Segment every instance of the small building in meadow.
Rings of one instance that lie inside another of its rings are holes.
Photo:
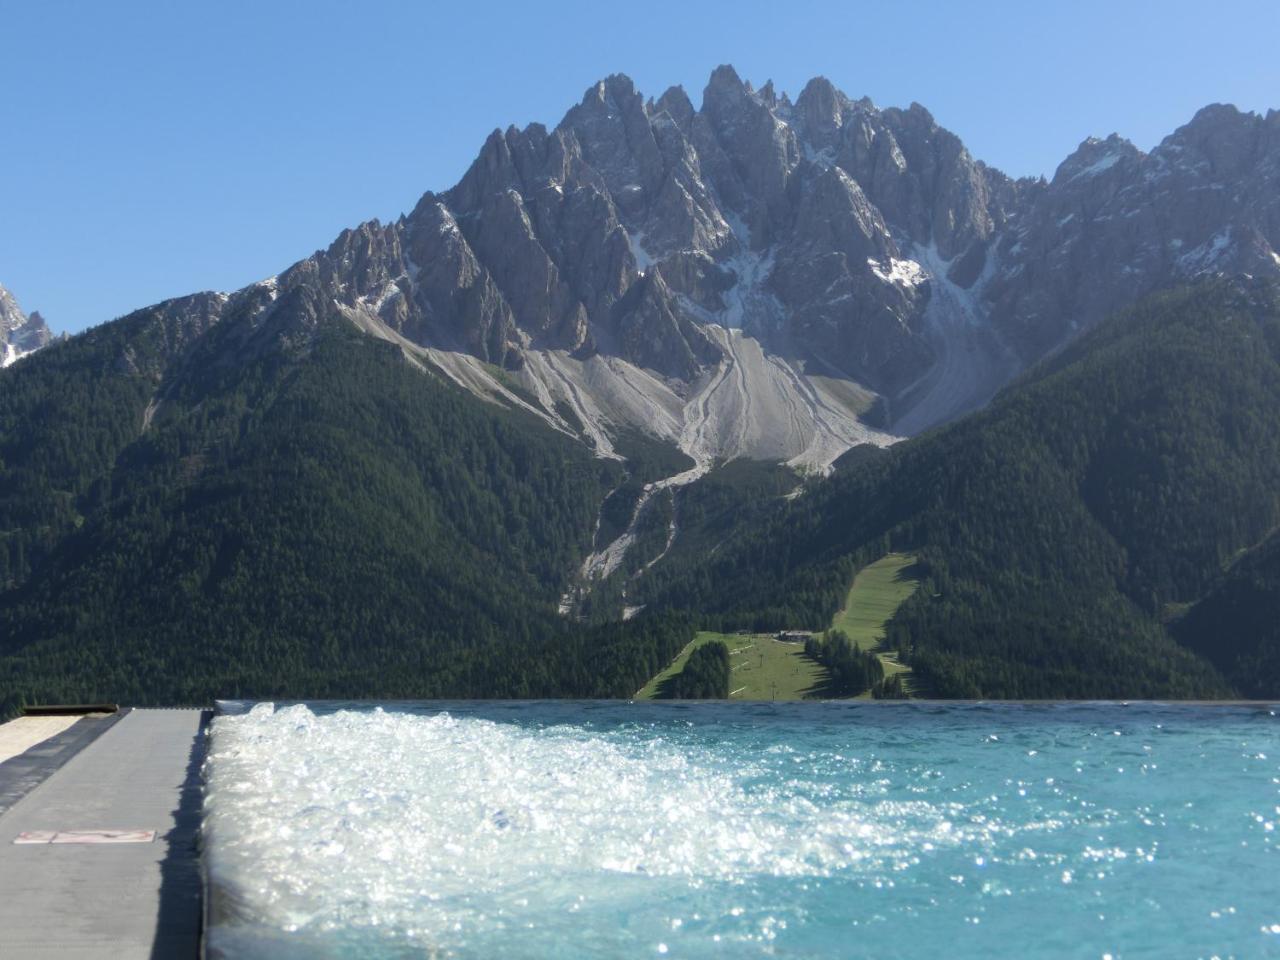
[[[804,643],[813,635],[811,631],[783,630],[778,633],[775,638],[778,642],[795,643]]]

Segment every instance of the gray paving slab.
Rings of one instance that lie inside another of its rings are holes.
[[[201,800],[199,770],[204,751],[203,714],[197,710],[133,710],[81,750],[0,816],[0,958],[85,958],[189,960],[198,956],[201,919],[201,888],[197,844]],[[74,844],[15,845],[13,841],[22,832],[136,828],[157,831],[154,843],[98,845]]]
[[[47,779],[62,766],[122,718],[127,712],[104,716],[82,717],[69,728],[0,763],[0,814],[4,813]]]

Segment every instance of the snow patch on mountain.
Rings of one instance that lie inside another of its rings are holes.
[[[1179,270],[1189,277],[1216,271],[1221,268],[1224,259],[1232,244],[1232,233],[1230,227],[1220,231],[1198,246],[1180,256],[1177,262]]]
[[[1071,179],[1076,180],[1095,176],[1111,168],[1123,157],[1119,151],[1106,154],[1096,161],[1075,174]]]
[[[752,249],[750,231],[737,214],[728,214],[725,218],[737,242],[738,252],[720,262],[721,267],[730,271],[735,278],[733,285],[722,295],[725,307],[719,314],[711,317],[714,322],[732,329],[747,330],[767,330],[777,325],[785,313],[783,306],[766,285],[775,264],[776,254],[774,250],[758,251]]]
[[[816,151],[807,141],[801,144],[804,157],[807,161],[816,165],[825,170],[836,164],[836,150],[831,145]]]
[[[887,269],[884,264],[874,258],[868,258],[867,263],[874,274],[884,282],[899,284],[910,287],[916,286],[927,281],[928,276],[920,263],[909,259],[899,259],[890,257]]]
[[[644,231],[636,230],[628,235],[631,253],[635,261],[638,273],[642,275],[646,274],[655,262],[655,259],[644,246]]]

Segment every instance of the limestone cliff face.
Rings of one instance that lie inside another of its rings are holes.
[[[810,83],[795,105],[768,87],[757,92],[728,66],[712,74],[698,110],[679,87],[646,101],[626,77],[612,76],[592,87],[553,131],[539,125],[493,132],[460,183],[446,193],[426,195],[409,216],[392,225],[365,224],[314,257],[315,274],[346,307],[373,308],[380,319],[416,343],[463,351],[498,365],[519,368],[526,350],[558,350],[579,356],[615,356],[670,380],[688,383],[726,356],[707,324],[743,331],[770,351],[887,395],[923,375],[936,360],[925,323],[929,280],[907,253],[912,244],[937,244],[943,258],[987,241],[994,231],[989,174],[922,110],[879,112],[868,101],[852,102],[822,79]],[[296,267],[281,282],[301,277]]]
[[[768,84],[758,90],[727,66],[714,70],[697,106],[679,86],[647,99],[622,75],[594,84],[556,127],[494,130],[457,186],[423,196],[411,213],[390,224],[364,223],[277,277],[234,294],[219,309],[219,318],[240,318],[253,329],[298,331],[331,311],[403,347],[469,389],[528,408],[608,453],[611,434],[636,427],[670,440],[698,457],[771,456],[820,467],[852,443],[913,433],[976,408],[1030,364],[1143,293],[1211,272],[1280,277],[1280,114],[1255,115],[1211,105],[1147,155],[1117,136],[1084,142],[1049,179],[1011,179],[978,161],[920,105],[888,110],[847,96],[822,77],[810,81],[794,101]]]
[[[653,373],[681,394],[728,357],[715,327],[738,331],[803,373],[844,380],[880,397],[885,425],[908,433],[978,406],[1020,370],[1111,311],[1151,290],[1208,272],[1280,274],[1280,114],[1261,117],[1209,106],[1147,156],[1120,137],[1086,141],[1049,180],[1012,180],[978,161],[921,106],[884,110],[847,96],[822,77],[809,82],[794,102],[767,85],[757,91],[726,65],[713,72],[698,108],[678,86],[647,101],[623,75],[593,85],[553,131],[539,125],[493,133],[458,186],[423,198],[411,215],[390,226],[364,225],[315,258],[339,302],[368,310],[415,343],[464,352],[491,363],[520,370],[529,351],[559,351],[577,358],[614,357]]]

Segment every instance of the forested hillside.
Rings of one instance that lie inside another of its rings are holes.
[[[649,604],[702,612],[721,627],[823,627],[836,609],[855,569],[892,550],[916,553],[927,580],[889,626],[889,643],[900,648],[922,682],[939,696],[1054,697],[1218,696],[1232,688],[1207,662],[1171,639],[1158,620],[1167,605],[1194,601],[1215,583],[1233,556],[1266,536],[1280,521],[1280,311],[1275,288],[1251,282],[1215,281],[1154,297],[1114,319],[1011,387],[982,413],[881,454],[847,457],[835,476],[719,543],[709,560],[677,550],[655,568],[643,591]]]
[[[1242,695],[1263,698],[1280,696],[1280,532],[1235,562],[1217,585],[1172,626],[1175,637],[1216,664]]]
[[[556,612],[585,555],[619,531],[648,480],[685,467],[684,459],[638,434],[616,438],[633,462],[595,458],[590,447],[530,416],[478,400],[447,381],[425,356],[365,334],[317,298],[237,313],[211,294],[167,303],[51,347],[0,374],[0,710],[22,701],[111,699],[134,703],[200,702],[212,697],[630,696],[675,657],[698,628],[826,628],[859,568],[894,551],[914,553],[922,583],[887,626],[887,641],[913,669],[913,684],[935,696],[1088,697],[1278,696],[1275,543],[1257,546],[1280,525],[1280,310],[1273,286],[1218,280],[1150,299],[1086,336],[1003,393],[985,412],[885,451],[853,450],[828,479],[801,483],[788,469],[743,461],[721,466],[665,502],[651,525],[656,557],[674,523],[671,550],[651,568],[624,566],[576,620]],[[624,582],[636,619],[608,623]]]
[[[4,373],[0,399],[0,692],[29,700],[114,699],[132,703],[201,702],[212,696],[625,696],[634,691],[692,636],[684,624],[662,620],[589,628],[559,618],[555,601],[589,547],[600,503],[621,478],[622,468],[530,418],[481,402],[422,370],[400,350],[319,311],[311,327],[251,328],[232,322],[201,324],[201,304],[195,298],[140,313],[48,350]]]
[[[675,675],[661,692],[663,698],[682,699],[726,699],[729,694],[729,683],[731,675],[730,655],[726,644],[720,640],[701,645],[693,651],[681,672]]]

